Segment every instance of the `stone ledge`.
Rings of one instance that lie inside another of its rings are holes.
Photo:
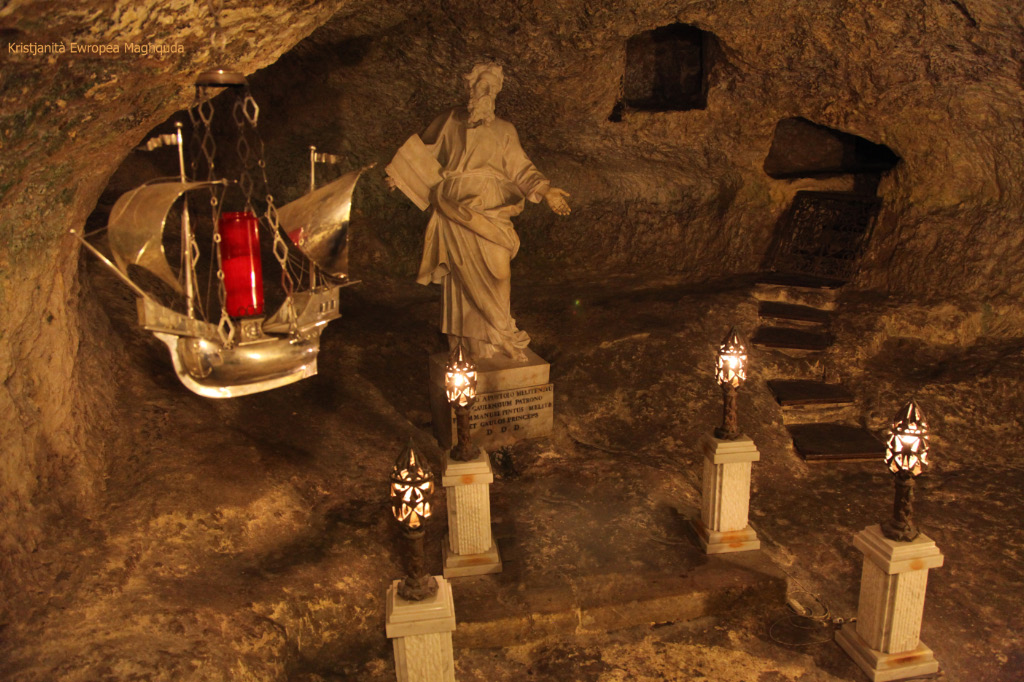
[[[462,579],[454,587],[461,615],[452,643],[459,648],[500,648],[523,644],[548,638],[618,630],[651,623],[689,621],[726,610],[743,603],[747,609],[750,601],[774,605],[784,603],[786,585],[784,576],[762,556],[712,557],[704,564],[685,575],[643,572],[553,578],[549,584],[525,584],[508,578],[516,572],[507,565],[504,574]]]

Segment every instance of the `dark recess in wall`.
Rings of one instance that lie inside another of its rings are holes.
[[[693,26],[677,23],[640,33],[630,38],[626,45],[626,64],[623,82],[623,99],[617,104],[610,117],[611,121],[619,121],[626,106],[638,110],[659,111],[681,111],[706,108],[709,66],[708,57],[712,52],[710,43],[711,35]]]
[[[771,177],[780,179],[845,174],[878,174],[892,169],[901,159],[890,148],[855,135],[830,128],[799,117],[781,119],[776,126],[769,152],[764,163],[764,172]]]

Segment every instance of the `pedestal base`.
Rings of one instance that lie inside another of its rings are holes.
[[[386,634],[393,642],[396,671],[398,682],[455,682],[455,672],[451,634],[456,624],[451,586],[442,576],[434,576],[438,583],[438,591],[433,597],[417,602],[403,600],[397,593],[399,581],[394,581],[388,590],[386,601]]]
[[[854,537],[854,546],[864,553],[857,616],[857,632],[867,646],[886,654],[914,650],[918,644],[926,594],[929,571],[942,565],[944,558],[932,539],[922,533],[911,542],[898,542],[886,538],[877,524],[863,530]]]
[[[456,554],[450,548],[449,540],[446,535],[443,545],[443,576],[449,578],[500,573],[502,569],[502,564],[496,543],[492,542],[491,546],[487,551],[477,554]]]
[[[549,383],[550,365],[527,347],[526,361],[517,362],[505,357],[496,357],[477,360],[477,398],[469,413],[469,425],[474,445],[490,448],[513,443],[519,440],[550,435],[553,427],[553,384]],[[430,398],[435,437],[443,448],[450,449],[457,438],[454,413],[447,401],[444,386],[444,371],[448,354],[435,354],[430,357]]]
[[[703,550],[707,554],[714,554],[745,551],[756,550],[760,549],[760,542],[754,530],[748,525],[742,529],[733,531],[716,531],[706,528],[699,518],[691,518],[689,522],[690,529]]]
[[[856,632],[856,623],[845,623],[834,637],[840,646],[868,676],[874,682],[885,682],[927,675],[937,672],[939,667],[930,648],[919,642],[916,648],[908,651],[893,653],[886,653],[870,648],[863,638]]]
[[[442,481],[448,500],[448,522],[449,532],[443,543],[443,575],[450,578],[501,572],[502,566],[496,545],[493,540],[491,531],[489,490],[494,476],[488,453],[481,447],[475,458],[464,462],[446,458]]]
[[[701,509],[699,517],[690,520],[690,526],[699,543],[706,554],[712,554],[756,550],[760,548],[760,543],[754,530],[749,526],[748,518],[752,462],[759,460],[759,453],[751,438],[741,434],[736,439],[726,440],[708,436],[703,437],[699,445],[704,454],[703,463]]]

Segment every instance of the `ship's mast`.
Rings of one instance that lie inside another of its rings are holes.
[[[186,312],[189,318],[195,318],[194,289],[193,283],[194,277],[194,246],[188,208],[187,194],[183,199],[182,215],[181,220],[182,229],[181,233],[183,260],[185,278]],[[187,182],[185,170],[182,129],[182,122],[175,122],[176,140],[179,162],[180,181],[183,183]]]

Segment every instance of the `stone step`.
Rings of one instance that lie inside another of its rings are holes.
[[[707,562],[687,572],[622,572],[602,574],[577,575],[573,566],[564,566],[564,575],[544,584],[530,584],[519,579],[515,560],[505,560],[502,574],[451,579],[458,624],[453,634],[453,646],[457,648],[501,648],[526,644],[551,637],[561,638],[607,632],[654,623],[677,623],[693,620],[738,608],[746,609],[781,604],[785,602],[786,586],[784,575],[759,552],[707,556]]]
[[[552,448],[536,458],[531,470],[518,477],[496,480],[490,490],[492,531],[502,562],[502,573],[452,578],[458,627],[454,634],[454,646],[472,648],[505,647],[555,637],[700,618],[742,599],[776,600],[781,604],[785,581],[761,551],[707,557],[689,533],[687,520],[699,514],[699,508],[681,507],[677,489],[668,481],[662,464],[633,462],[626,468],[618,458],[586,458]]]
[[[854,396],[842,384],[832,384],[816,381],[794,380],[774,380],[768,382],[769,387],[775,397],[777,402],[784,407],[797,406],[839,404],[847,404],[855,402]]]
[[[795,278],[787,279],[780,276],[774,278],[771,274],[759,277],[752,290],[752,295],[759,301],[783,303],[806,306],[823,310],[835,310],[837,303],[838,289],[839,283],[833,282],[834,286],[815,286],[819,281],[802,278]]]
[[[759,275],[757,281],[761,283],[811,289],[834,290],[843,286],[847,281],[837,278],[831,278],[798,273],[766,272]]]
[[[821,380],[825,373],[823,354],[819,351],[811,351],[795,349],[784,349],[761,347],[750,354],[749,373],[759,375],[766,381],[796,379],[816,381]]]
[[[771,320],[771,326],[803,327],[818,328],[823,330],[829,326],[831,321],[831,316],[829,311],[808,306],[772,301],[761,301],[759,305],[759,316],[761,320]]]
[[[787,327],[761,326],[756,330],[751,342],[755,345],[771,348],[816,351],[826,350],[833,340],[828,332],[791,328]]]
[[[840,423],[850,425],[856,424],[861,413],[856,404],[817,404],[783,407],[782,411],[783,423],[787,425],[798,425],[828,423]]]
[[[787,427],[793,440],[795,450],[805,461],[841,461],[882,459],[885,451],[884,444],[869,431],[861,427],[832,423],[794,425]]]
[[[852,394],[839,384],[829,384],[818,381],[794,380],[771,380],[768,384],[777,401],[782,407],[783,423],[787,425],[835,422],[855,423],[860,414]]]

